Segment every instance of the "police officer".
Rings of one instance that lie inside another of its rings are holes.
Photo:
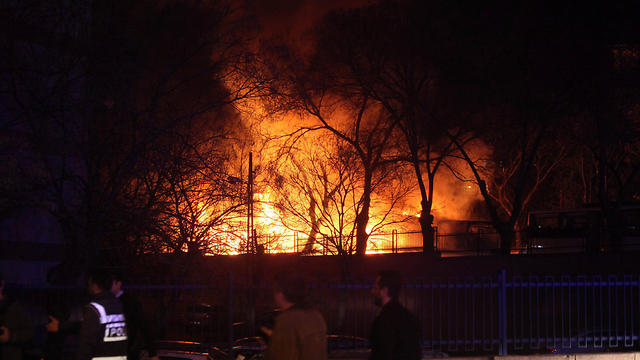
[[[125,318],[120,301],[110,292],[112,284],[112,277],[110,272],[103,270],[95,270],[88,275],[88,292],[93,296],[92,301],[83,309],[77,360],[101,359],[106,360],[126,360],[127,350],[127,336]]]

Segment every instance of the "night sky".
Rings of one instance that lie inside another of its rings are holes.
[[[367,0],[328,0],[324,1],[314,0],[280,0],[276,1],[266,0],[259,0],[254,2],[254,8],[260,23],[267,35],[279,35],[303,32],[310,29],[313,24],[321,19],[324,14],[332,9],[356,7],[369,3]]]

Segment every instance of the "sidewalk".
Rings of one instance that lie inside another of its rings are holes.
[[[446,359],[451,360],[640,360],[640,352],[623,352],[621,353],[598,353],[584,354],[562,355],[547,354],[543,355],[518,355],[496,356],[485,356],[463,357],[451,357]],[[363,360],[363,358],[357,358],[338,358],[342,360]]]
[[[640,352],[622,352],[620,353],[597,353],[583,354],[561,355],[548,354],[542,355],[517,355],[495,356],[464,357],[452,357],[448,360],[526,360],[550,360],[554,359],[561,360],[640,360]]]

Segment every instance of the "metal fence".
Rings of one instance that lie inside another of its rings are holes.
[[[511,253],[524,254],[532,254],[610,251],[615,249],[609,238],[607,228],[602,226],[586,226],[568,231],[564,229],[532,229],[515,231],[511,246]],[[467,225],[454,228],[450,226],[442,228],[434,227],[434,250],[444,256],[474,256],[500,254],[500,235],[488,221],[457,221],[458,224]],[[311,240],[300,232],[286,235],[256,235],[255,241],[265,253],[301,253],[307,255],[336,255],[344,252],[355,251],[356,240],[354,236],[328,237],[319,234]],[[369,235],[367,246],[367,253],[403,253],[424,251],[422,231],[392,231],[388,233],[374,233]],[[637,226],[622,227],[620,231],[621,236],[620,243],[615,250],[640,250],[640,234]],[[215,250],[215,254],[227,254]]]
[[[610,350],[637,350],[640,325],[640,279],[637,275],[579,276],[509,276],[503,271],[493,277],[412,278],[406,280],[400,299],[418,318],[422,326],[423,349],[445,352],[452,356],[491,354],[495,355]],[[215,283],[143,280],[127,287],[142,303],[151,321],[156,338],[163,339],[201,342],[227,350],[236,339],[258,335],[260,326],[272,323],[275,315],[272,300],[272,284],[266,279],[237,279],[231,274]],[[326,320],[330,334],[361,338],[368,338],[377,310],[370,293],[374,283],[374,278],[350,278],[345,280],[333,279],[311,279],[308,288],[312,300]],[[39,334],[35,345],[43,346],[45,338],[43,329],[48,313],[66,319],[76,319],[83,303],[89,301],[80,287],[9,287],[7,291],[24,303]],[[364,347],[365,342],[353,342],[353,347]]]

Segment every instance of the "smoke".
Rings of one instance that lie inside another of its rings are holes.
[[[458,159],[450,158],[447,163],[451,169],[441,167],[436,175],[434,183],[434,191],[432,211],[434,218],[434,225],[438,226],[439,222],[445,220],[487,220],[479,217],[477,209],[477,204],[484,201],[469,165],[463,159]],[[478,140],[468,145],[466,150],[472,160],[477,161],[482,166],[486,166],[486,159],[489,159],[492,153],[492,148]],[[413,200],[419,209],[420,198]]]
[[[264,30],[265,35],[269,37],[274,36],[280,37],[295,36],[309,30],[328,12],[335,9],[360,7],[367,3],[367,0],[326,0],[322,1],[310,0],[260,0],[252,3],[253,9],[260,23]]]
[[[448,162],[453,171],[443,171],[439,172],[435,186],[434,192],[433,213],[435,218],[434,222],[436,226],[439,221],[448,219],[459,220],[486,220],[477,218],[477,212],[475,209],[478,202],[484,201],[474,176],[468,164],[463,159],[453,159]],[[493,149],[478,139],[468,144],[466,151],[471,159],[475,161],[482,171],[488,166],[488,159],[490,159]]]
[[[478,209],[484,206],[484,201],[469,165],[463,159],[449,158],[446,166],[440,166],[435,179],[432,211],[435,225],[444,220],[487,220],[483,215],[478,215]],[[268,144],[264,144],[257,153],[258,162],[268,167],[269,160],[278,158],[277,154],[288,137],[284,135],[300,127],[317,125],[317,121],[311,117],[298,114],[289,114],[275,118],[265,118],[255,124],[263,139],[269,138]],[[417,217],[421,210],[421,200],[420,193],[416,189],[411,197],[404,201],[401,211],[407,215],[415,215],[415,221],[405,225],[405,230],[420,231],[420,226]],[[466,151],[471,159],[481,164],[487,163],[486,159],[490,159],[494,149],[478,140],[467,144]],[[327,134],[323,132],[310,132],[305,135],[308,139],[307,144],[322,144],[321,138]],[[333,122],[336,127],[349,123],[348,115],[338,112],[332,113]],[[415,173],[411,171],[404,174],[403,182],[416,184]],[[375,209],[375,201],[372,216],[383,209]],[[260,108],[259,104],[254,104],[253,109]],[[425,173],[423,178],[428,181]],[[379,199],[383,203],[385,199]]]

